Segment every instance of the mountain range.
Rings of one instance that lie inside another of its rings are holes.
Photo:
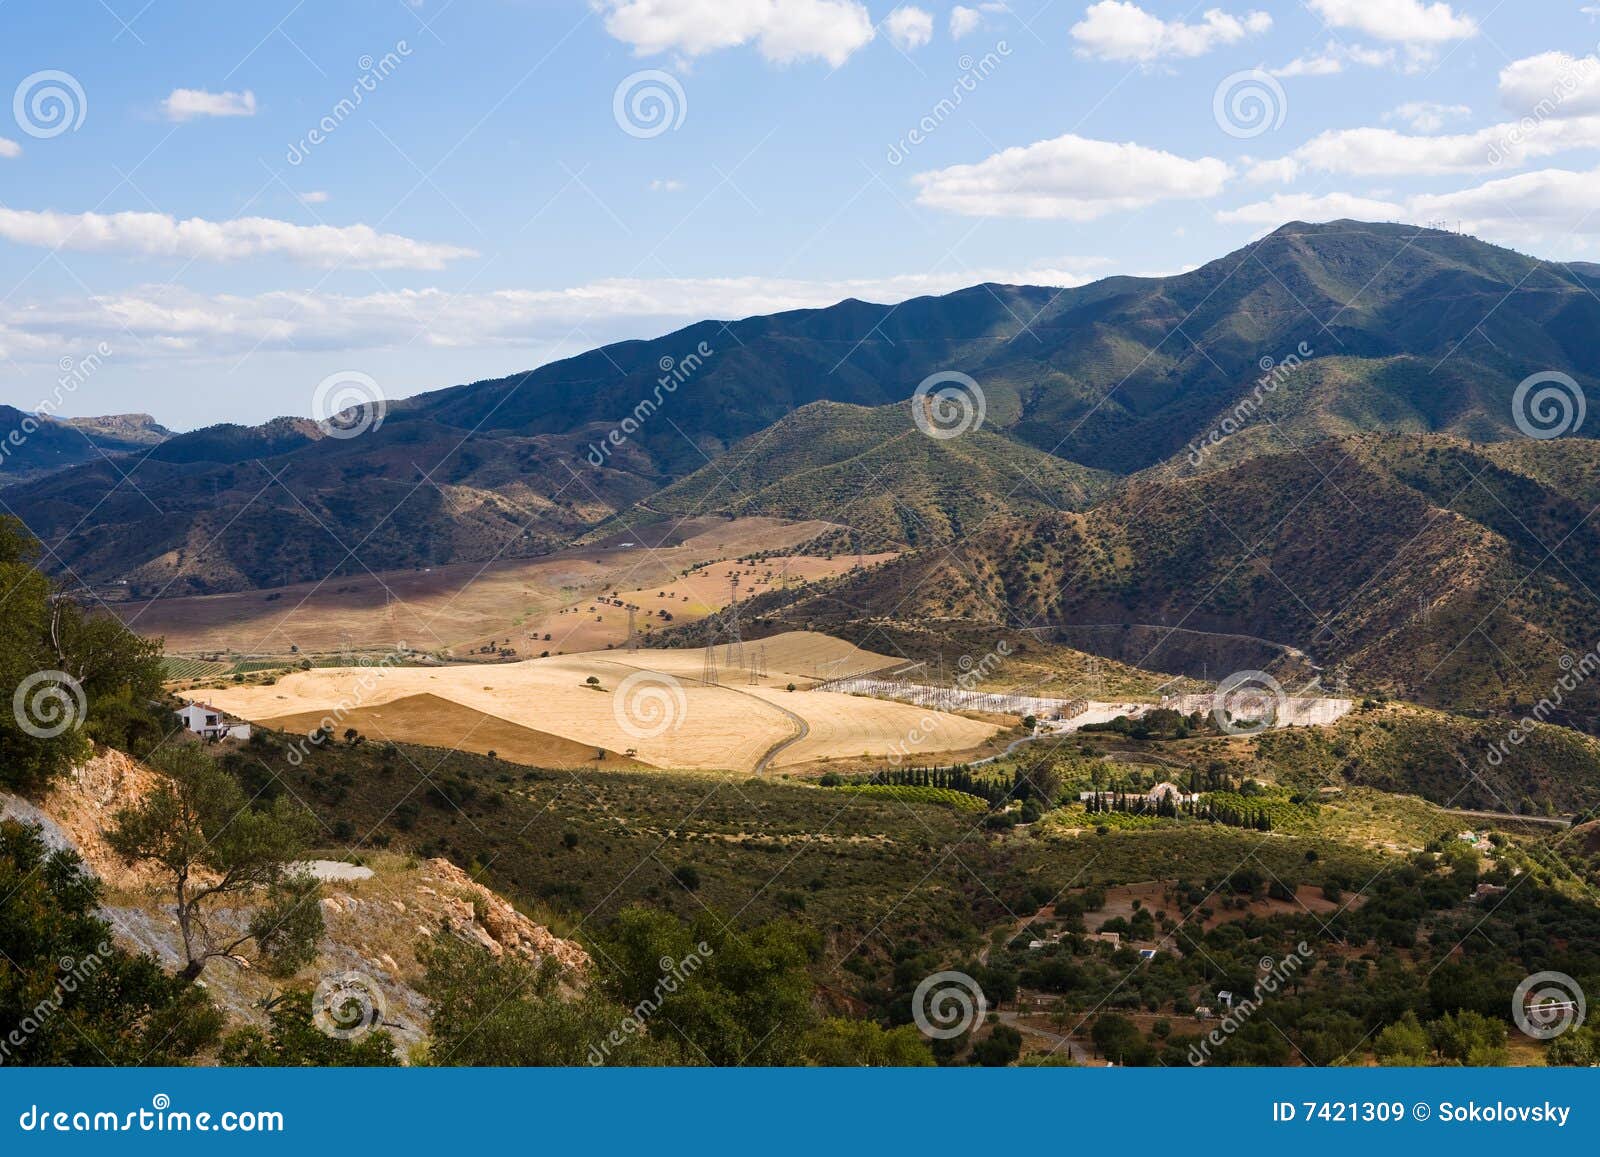
[[[0,428],[6,440],[0,443],[0,488],[38,478],[109,455],[146,450],[172,436],[172,432],[159,424],[147,413],[64,419],[0,404]]]
[[[381,423],[355,439],[291,417],[256,427],[218,426],[118,449],[82,429],[71,436],[92,445],[78,461],[0,492],[71,575],[86,585],[125,583],[135,596],[251,589],[357,571],[535,555],[587,538],[703,514],[823,518],[839,527],[828,546],[913,548],[888,568],[844,579],[844,603],[880,617],[914,614],[1027,625],[1124,624],[1260,636],[1360,670],[1373,682],[1437,703],[1500,707],[1539,686],[1560,653],[1582,646],[1600,542],[1587,517],[1600,498],[1600,469],[1584,385],[1600,376],[1600,268],[1552,263],[1445,230],[1344,221],[1289,224],[1202,268],[1162,278],[1113,277],[1072,289],[990,284],[888,306],[861,302],[690,326],[654,340],[621,342],[511,377],[460,385],[389,403]],[[929,437],[909,400],[928,377],[955,373],[981,398],[981,424]],[[1545,396],[1518,387],[1535,373],[1568,375]],[[1457,645],[1475,631],[1494,645]]]

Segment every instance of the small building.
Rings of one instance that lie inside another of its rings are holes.
[[[1217,1002],[1225,1008],[1232,1009],[1235,997],[1233,992],[1226,990],[1222,990],[1217,993]]]
[[[1163,782],[1154,786],[1147,795],[1147,801],[1152,805],[1157,805],[1165,798],[1169,798],[1176,804],[1186,804],[1198,800],[1198,793],[1186,793],[1177,785],[1171,782]]]
[[[199,701],[186,704],[174,712],[187,731],[209,740],[233,739],[247,740],[251,733],[251,724],[231,717],[216,707]]]

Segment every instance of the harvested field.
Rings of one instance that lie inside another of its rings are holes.
[[[703,650],[603,651],[490,666],[412,667],[330,667],[295,673],[272,685],[241,686],[205,691],[207,701],[249,720],[304,729],[334,714],[339,734],[359,714],[372,734],[481,752],[492,749],[509,759],[519,749],[529,753],[528,761],[551,767],[550,758],[587,763],[598,748],[662,768],[756,770],[775,752],[775,765],[789,767],[814,760],[900,753],[908,757],[975,748],[1001,730],[996,724],[901,704],[807,689],[787,692],[787,683],[811,682],[805,671],[830,662],[885,665],[894,661],[820,634],[793,633],[764,640],[769,674],[752,685],[746,672],[726,667],[717,686],[702,682]]]
[[[730,578],[736,578],[740,600],[842,573],[855,565],[854,556],[829,559],[805,556],[780,556],[742,566],[729,560],[710,563],[674,581],[606,592],[541,616],[531,616],[521,627],[521,636],[510,636],[511,644],[525,652],[580,653],[624,645],[628,637],[628,604],[636,607],[636,626],[643,646],[649,646],[652,635],[666,627],[696,621],[724,608],[729,602]],[[870,566],[894,557],[891,553],[863,556],[863,564]]]
[[[610,770],[641,769],[647,765],[614,751],[606,751],[562,737],[519,725],[428,693],[398,699],[378,707],[359,707],[344,714],[334,729],[336,737],[351,727],[370,740],[391,741],[495,755],[515,763],[562,769],[586,767]],[[325,712],[307,712],[260,721],[263,725],[296,734],[305,734],[322,725],[328,717]]]
[[[576,629],[584,614],[566,608],[588,608],[599,594],[636,592],[642,621],[670,599],[655,594],[689,582],[677,595],[686,622],[726,603],[729,569],[717,561],[804,544],[829,526],[821,522],[790,523],[768,518],[687,520],[665,543],[619,542],[567,550],[538,558],[337,577],[281,588],[130,603],[115,608],[127,624],[142,634],[164,636],[168,655],[222,654],[275,655],[329,653],[348,648],[387,652],[403,641],[414,650],[465,655],[477,647],[506,640],[521,658],[548,650],[592,650],[626,641],[627,614],[623,608],[597,609],[581,632]],[[793,583],[843,572],[856,562],[850,558],[796,558],[788,569]],[[780,573],[782,560],[758,563],[740,587],[756,586],[768,568]],[[542,639],[558,626],[571,632],[570,646]],[[702,584],[683,578],[682,571],[710,563]]]

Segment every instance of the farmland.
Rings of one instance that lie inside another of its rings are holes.
[[[670,604],[674,617],[690,622],[724,605],[728,595],[727,567],[707,567],[724,560],[762,554],[757,574],[743,576],[742,588],[768,589],[786,583],[797,585],[846,571],[857,563],[854,554],[831,559],[781,554],[824,533],[827,523],[754,518],[684,520],[676,534],[660,545],[624,538],[535,558],[358,574],[275,588],[117,604],[116,611],[133,630],[165,638],[167,654],[192,656],[238,654],[261,657],[391,650],[402,641],[415,650],[463,657],[484,646],[510,646],[520,658],[546,650],[593,650],[626,640],[627,614],[623,608],[596,603],[597,596],[629,594],[649,618]],[[561,630],[569,638],[543,640]],[[863,564],[888,556],[868,556]]]
[[[483,753],[527,750],[529,762],[547,766],[592,765],[601,749],[659,768],[749,771],[855,757],[979,753],[1004,730],[1002,723],[817,689],[819,671],[880,668],[896,661],[826,636],[793,631],[745,647],[765,657],[765,676],[725,664],[726,647],[716,652],[725,665],[720,683],[704,682],[704,651],[695,649],[590,652],[495,665],[329,667],[297,672],[275,682],[226,686],[203,693],[208,702],[249,720],[291,731],[333,712],[339,729],[359,726],[352,715],[384,738]]]

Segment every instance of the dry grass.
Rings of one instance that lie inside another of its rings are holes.
[[[463,652],[492,640],[510,639],[523,655],[561,647],[541,641],[549,626],[540,626],[538,646],[525,636],[567,607],[588,606],[595,596],[612,590],[653,592],[676,583],[682,571],[722,559],[803,544],[828,527],[822,522],[788,523],[766,517],[733,520],[701,519],[685,524],[681,541],[661,546],[595,545],[537,558],[339,577],[275,589],[159,600],[116,608],[131,627],[143,634],[165,636],[168,654],[238,653],[274,655],[332,653],[346,647],[387,651],[402,641],[416,650]],[[574,637],[574,644],[596,649],[625,638],[626,612],[619,609],[620,625],[611,622],[602,638]],[[816,568],[816,576],[848,569],[854,557],[832,561],[812,559],[791,569],[793,575]]]
[[[491,754],[519,764],[562,769],[589,767],[611,770],[642,769],[647,765],[614,751],[601,749],[489,715],[432,694],[420,694],[399,699],[378,707],[361,707],[347,713],[333,731],[338,738],[351,727],[366,738]],[[314,711],[261,720],[265,726],[303,735],[323,724],[327,713]]]
[[[335,733],[360,723],[344,722],[359,712],[373,733],[437,746],[510,755],[520,743],[537,765],[546,751],[566,762],[576,753],[559,742],[633,755],[642,763],[667,768],[751,770],[774,748],[809,728],[809,734],[782,752],[778,764],[787,767],[814,760],[901,752],[909,758],[975,748],[1001,730],[995,723],[883,701],[811,689],[811,673],[837,663],[852,668],[890,665],[894,660],[823,635],[796,632],[764,640],[768,674],[753,685],[744,670],[724,666],[718,686],[702,682],[703,650],[605,651],[497,665],[398,668],[324,667],[288,676],[273,685],[245,685],[204,692],[207,701],[249,720],[300,725],[336,714]],[[807,688],[788,693],[789,682]]]

